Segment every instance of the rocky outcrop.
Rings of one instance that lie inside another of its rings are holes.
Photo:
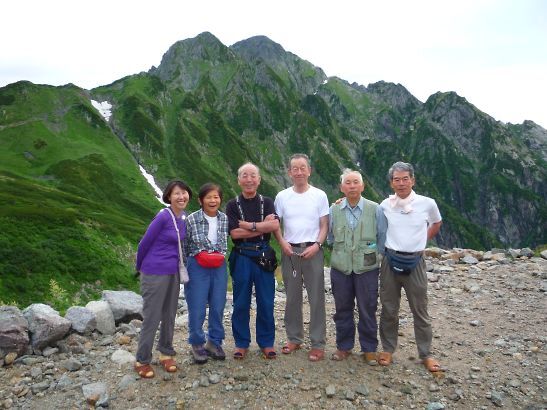
[[[107,290],[102,292],[102,300],[106,301],[109,305],[116,323],[123,322],[128,322],[133,319],[138,319],[142,320],[143,299],[140,295],[130,291],[113,291]]]
[[[14,352],[18,355],[23,354],[26,350],[29,343],[28,328],[28,323],[25,317],[17,307],[13,306],[0,306],[0,359],[3,359],[9,352]]]
[[[66,311],[65,318],[71,322],[72,329],[79,333],[90,333],[96,329],[97,323],[96,316],[94,312],[89,309],[83,307],[77,306],[73,306]]]
[[[71,326],[70,321],[60,316],[59,313],[48,305],[37,303],[39,304],[33,304],[26,308],[23,313],[28,322],[31,346],[36,350],[41,350],[51,344],[63,338],[68,332]]]
[[[104,301],[90,301],[85,307],[89,310],[95,315],[96,321],[96,329],[101,333],[107,335],[112,335],[115,331],[115,322],[113,313],[108,302]]]

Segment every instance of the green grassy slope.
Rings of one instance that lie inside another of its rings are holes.
[[[131,276],[136,245],[154,214],[161,206],[153,197],[152,190],[140,174],[135,160],[92,106],[88,97],[83,91],[73,86],[58,87],[40,86],[25,82],[19,82],[0,89],[0,263],[0,301],[7,303],[14,301],[21,306],[37,301],[49,302],[62,309],[75,302],[84,301],[103,288],[136,288],[136,283]]]

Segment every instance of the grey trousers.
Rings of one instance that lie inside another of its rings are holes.
[[[380,317],[379,334],[384,351],[393,353],[397,347],[399,320],[399,313],[401,294],[401,288],[404,288],[413,317],[415,338],[419,356],[422,359],[429,357],[431,353],[432,332],[430,319],[427,309],[428,298],[427,293],[427,277],[425,260],[422,258],[416,267],[411,271],[410,275],[397,275],[393,273],[385,256],[382,260],[380,272],[380,299],[382,307]]]
[[[179,290],[179,275],[150,275],[140,274],[141,288],[141,294],[143,298],[143,321],[140,334],[136,359],[139,363],[148,364],[151,362],[155,335],[159,325],[160,327],[160,332],[157,350],[166,355],[173,356],[176,354],[173,345],[174,328],[177,309]]]
[[[282,255],[282,267],[283,279],[286,292],[286,302],[284,320],[288,342],[302,344],[304,340],[303,317],[303,299],[302,292],[304,283],[306,289],[310,306],[310,318],[309,335],[312,348],[324,349],[326,342],[326,318],[324,276],[324,258],[322,249],[310,259],[304,259],[298,256],[290,256]],[[293,251],[302,252],[302,248],[293,247]],[[297,274],[293,276],[293,266]]]

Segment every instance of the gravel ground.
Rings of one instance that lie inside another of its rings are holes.
[[[440,259],[429,257],[429,310],[433,320],[433,352],[444,368],[443,372],[432,375],[417,361],[412,319],[405,296],[401,303],[399,348],[390,367],[368,366],[357,352],[341,363],[328,360],[335,347],[332,295],[327,293],[328,341],[326,360],[313,364],[306,359],[309,345],[291,355],[281,355],[280,347],[286,339],[283,327],[284,293],[276,294],[276,310],[278,357],[275,361],[262,359],[255,344],[245,360],[235,361],[231,356],[234,345],[230,328],[230,300],[227,306],[225,320],[227,337],[225,347],[228,356],[225,361],[212,361],[202,366],[193,364],[185,340],[187,336],[186,317],[181,309],[175,335],[179,372],[168,374],[156,366],[156,378],[148,380],[137,379],[130,363],[118,364],[113,361],[113,354],[127,351],[134,355],[138,338],[133,331],[138,322],[120,327],[114,336],[91,335],[86,337],[74,335],[65,340],[71,350],[65,353],[55,352],[49,356],[25,356],[0,369],[0,408],[47,409],[77,409],[104,405],[114,409],[293,408],[351,409],[356,408],[387,409],[487,409],[497,407],[512,409],[547,409],[545,345],[547,341],[546,322],[547,261],[540,258],[500,258],[464,263],[453,253]]]

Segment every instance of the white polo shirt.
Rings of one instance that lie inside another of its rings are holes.
[[[291,187],[279,192],[276,197],[274,203],[277,215],[281,218],[283,225],[283,238],[290,243],[315,242],[318,238],[320,230],[320,218],[329,214],[329,205],[327,196],[324,191],[311,186],[303,193],[298,193]]]
[[[416,194],[414,199],[411,203],[412,212],[406,213],[403,212],[403,208],[399,207],[391,208],[388,198],[381,202],[381,206],[388,223],[386,235],[385,247],[393,250],[405,252],[419,252],[425,249],[427,242],[427,232],[429,225],[439,222],[442,220],[437,204],[432,198],[427,197]]]

